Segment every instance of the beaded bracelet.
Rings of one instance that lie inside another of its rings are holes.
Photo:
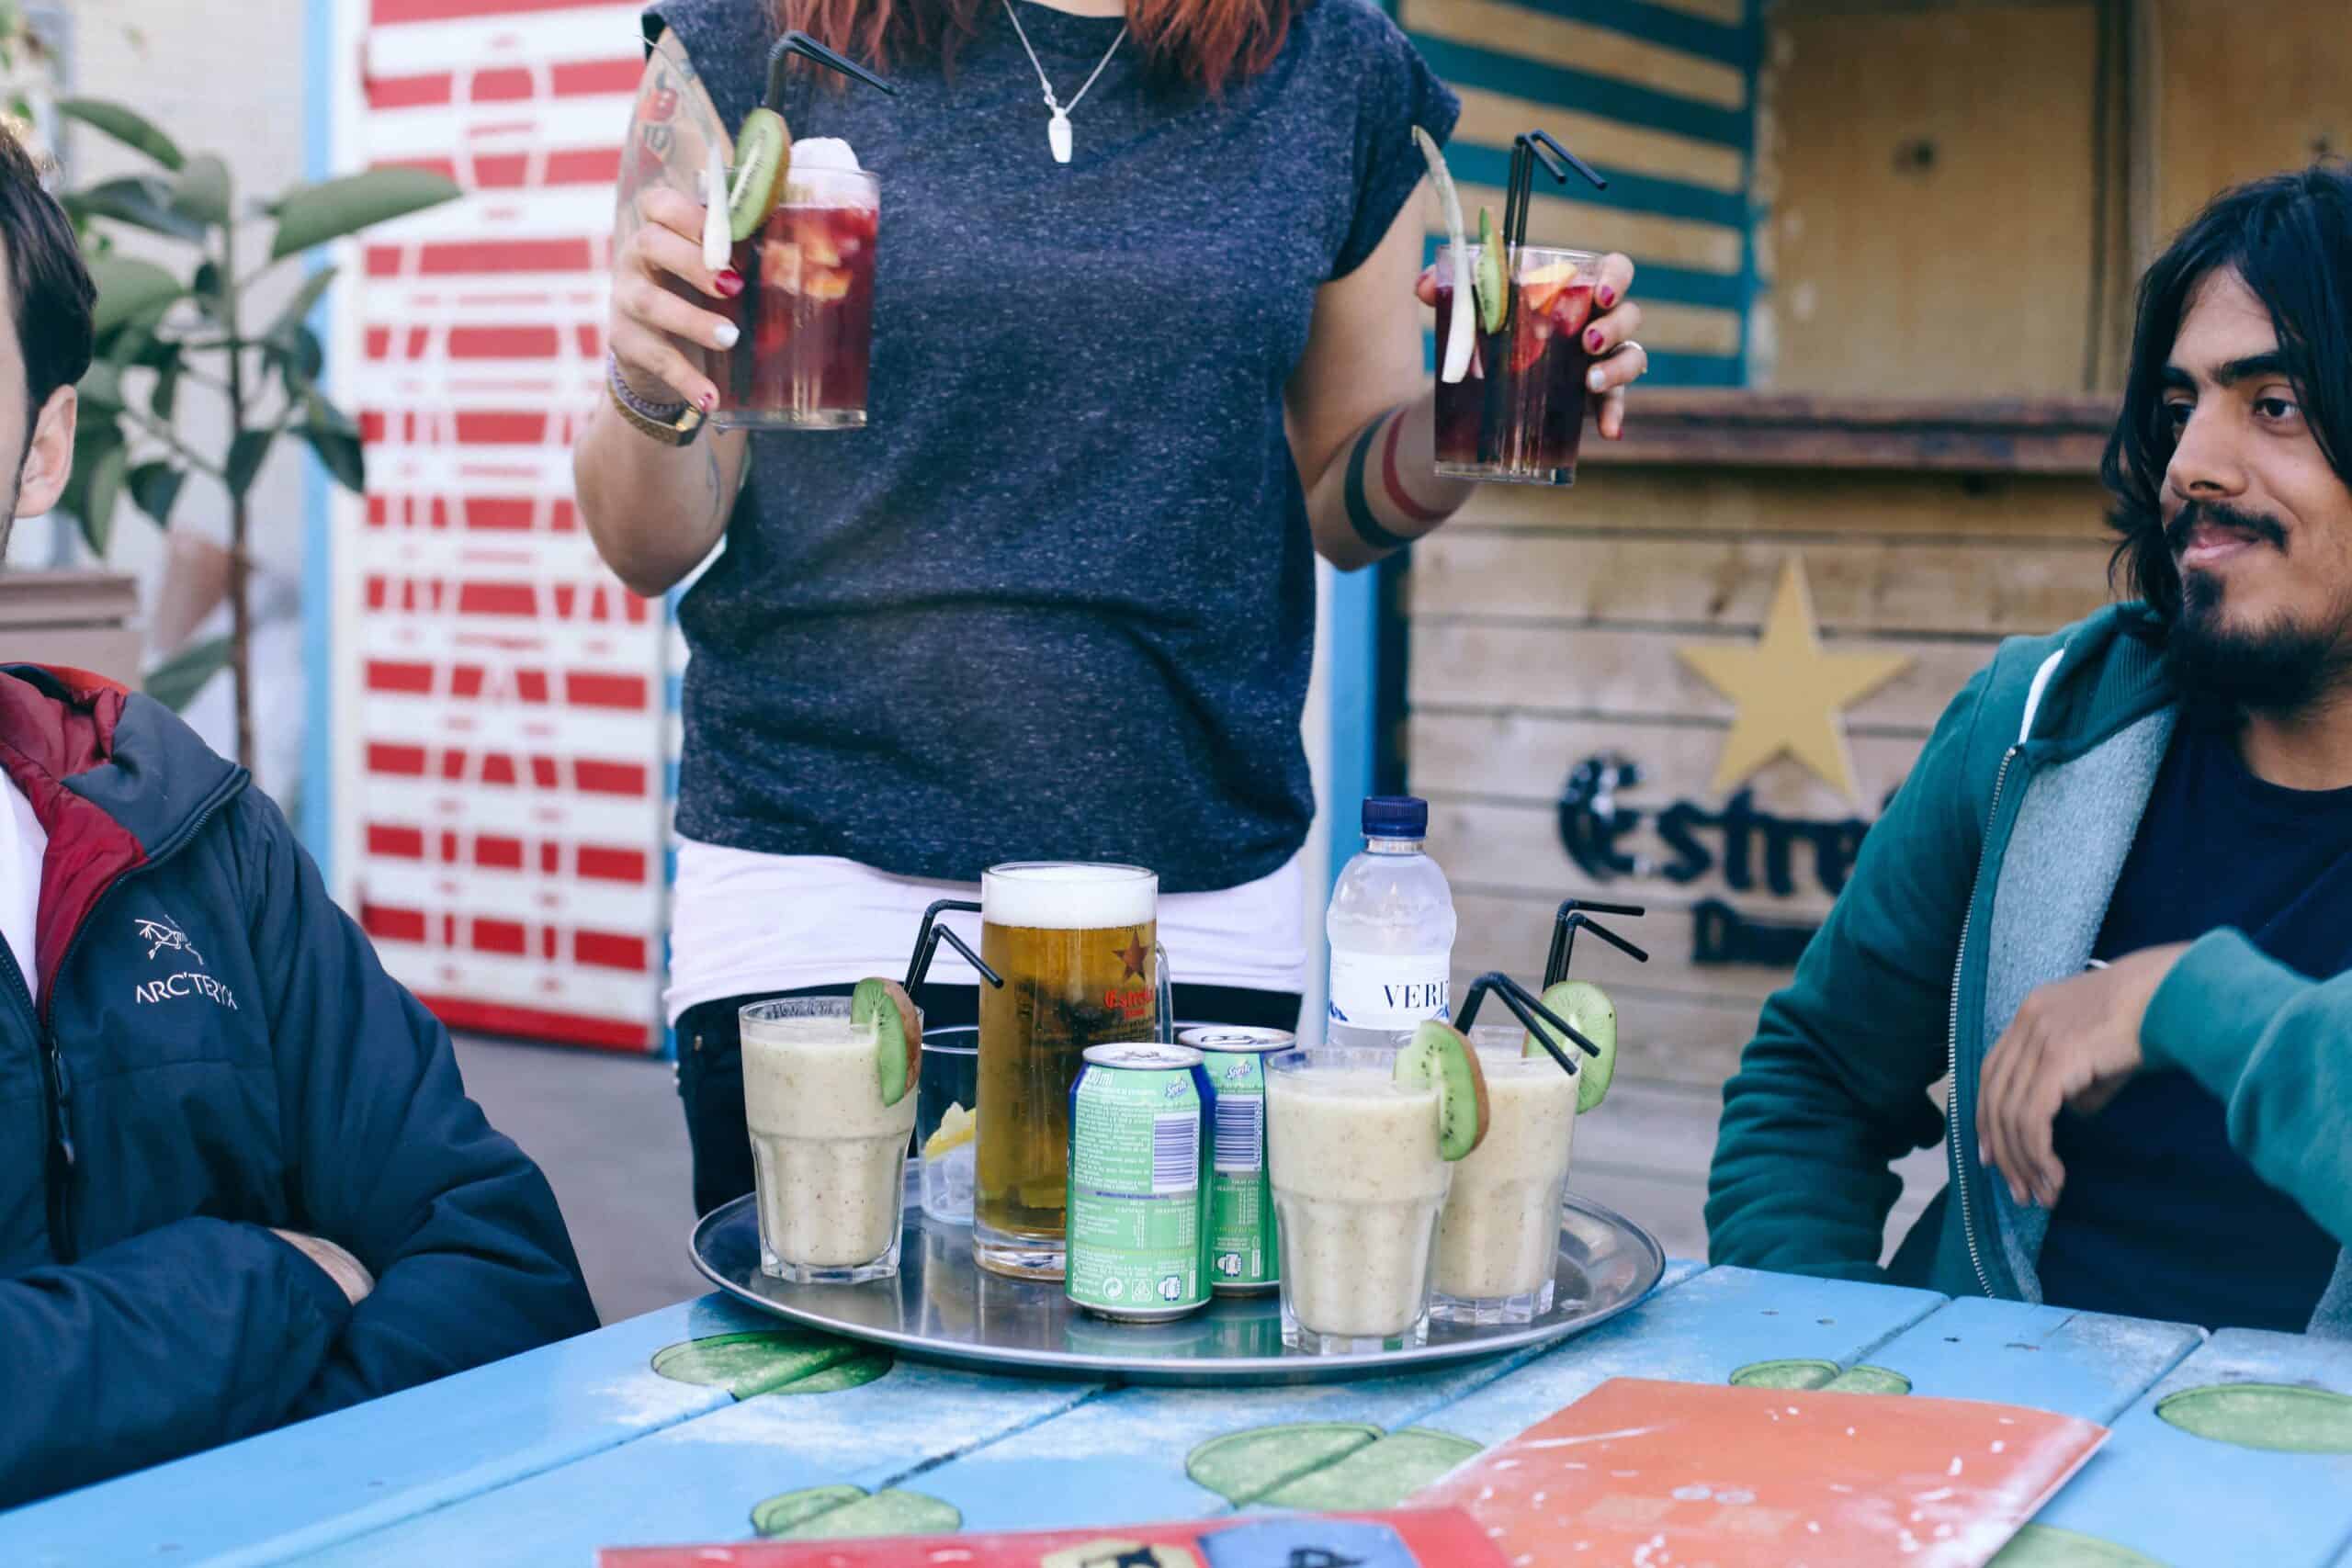
[[[607,349],[607,373],[611,389],[617,400],[629,411],[658,423],[673,424],[683,415],[688,406],[685,400],[670,402],[655,402],[643,399],[629,387],[622,372],[616,353]]]

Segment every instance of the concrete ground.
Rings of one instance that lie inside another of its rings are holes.
[[[539,1162],[556,1191],[600,1314],[607,1324],[700,1293],[707,1288],[687,1258],[693,1219],[687,1145],[669,1062],[641,1057],[460,1036],[457,1050],[468,1089],[496,1125]],[[1618,1210],[1650,1230],[1671,1257],[1704,1258],[1703,1201],[1719,1098],[1621,1079],[1605,1107],[1577,1125],[1571,1190]],[[1941,1151],[1932,1148],[1900,1162],[1906,1189],[1889,1221],[1889,1252],[1944,1179]]]

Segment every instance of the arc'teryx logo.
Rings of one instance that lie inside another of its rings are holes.
[[[136,923],[139,937],[149,943],[148,957],[152,962],[166,950],[184,953],[199,964],[204,963],[201,954],[194,947],[187,933],[165,915],[139,919]]]

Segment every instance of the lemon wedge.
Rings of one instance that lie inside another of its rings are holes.
[[[943,1114],[940,1124],[923,1145],[922,1155],[925,1159],[937,1159],[956,1147],[973,1142],[976,1135],[976,1120],[973,1112],[957,1103],[952,1103]]]

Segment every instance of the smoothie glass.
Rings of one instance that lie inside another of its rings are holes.
[[[1392,1081],[1395,1053],[1383,1048],[1330,1048],[1283,1053],[1266,1062],[1267,1143],[1279,1239],[1281,1314],[1284,1344],[1313,1354],[1368,1352],[1417,1346],[1426,1339],[1437,1224],[1447,1196],[1451,1168],[1439,1155],[1438,1093],[1433,1086],[1409,1088]]]
[[[710,355],[711,372],[721,396],[710,422],[718,427],[763,430],[859,427],[865,423],[878,202],[877,182],[868,171],[820,168],[788,172],[768,220],[751,239],[734,244],[730,265],[745,282],[731,316],[741,335],[736,349]]]
[[[1464,479],[1572,486],[1589,400],[1586,378],[1592,361],[1583,344],[1600,259],[1593,253],[1521,244],[1517,253],[1514,281],[1515,305],[1499,345],[1480,331],[1467,374],[1457,383],[1438,380],[1435,389],[1434,468],[1440,475]],[[1441,245],[1437,265],[1436,334],[1440,345],[1447,342],[1454,299],[1450,244]],[[1467,245],[1474,276],[1481,246]]]
[[[1442,1321],[1479,1324],[1524,1323],[1553,1309],[1563,1202],[1577,1111],[1577,1082],[1548,1055],[1522,1056],[1521,1031],[1516,1025],[1476,1028],[1472,1033],[1489,1095],[1487,1135],[1474,1152],[1456,1163],[1439,1227],[1432,1315]]]
[[[854,1026],[847,998],[771,999],[741,1010],[741,1055],[748,1129],[753,1155],[763,1272],[797,1283],[856,1283],[896,1275],[899,1269],[904,1168],[919,1096],[907,1092],[894,1106],[882,1104],[874,1030]]]

